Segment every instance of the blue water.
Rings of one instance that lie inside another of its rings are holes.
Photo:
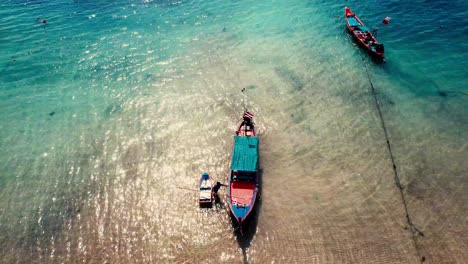
[[[0,262],[10,263],[93,262],[197,263],[201,262],[314,263],[416,263],[423,257],[430,263],[461,263],[467,260],[466,239],[468,152],[468,2],[464,1],[303,1],[126,1],[4,1],[0,2],[0,229]],[[261,159],[265,177],[258,226],[247,250],[233,236],[227,212],[198,212],[192,193],[177,187],[194,187],[201,171],[209,171],[218,181],[226,177],[232,143],[231,137],[243,109],[241,87],[247,87],[247,107],[254,112],[261,135]],[[379,27],[377,38],[385,47],[386,61],[382,64],[372,61],[346,31],[343,15],[344,4],[348,5],[368,27]],[[395,186],[384,135],[369,82],[375,86],[411,218],[425,236],[416,236],[416,247],[407,226],[399,191]],[[387,16],[392,18],[387,26],[380,22]]]

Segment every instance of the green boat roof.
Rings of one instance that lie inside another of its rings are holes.
[[[350,26],[360,26],[360,23],[353,17],[348,17],[347,20],[348,18],[348,22]]]
[[[357,27],[359,28],[359,29],[364,32],[367,31],[372,31],[366,26],[361,25]]]
[[[254,137],[252,136],[248,137],[242,136],[234,136],[234,146],[231,165],[231,170],[244,171],[258,171],[258,153],[259,153],[258,149],[259,141],[258,137]]]

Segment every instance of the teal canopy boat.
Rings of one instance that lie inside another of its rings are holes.
[[[234,143],[230,171],[230,175],[228,181],[228,202],[233,216],[239,224],[240,231],[242,232],[242,225],[252,211],[255,205],[259,190],[259,180],[258,176],[259,164],[259,139],[256,135],[254,125],[252,121],[253,114],[246,112],[244,114],[244,120],[240,126],[234,137]]]

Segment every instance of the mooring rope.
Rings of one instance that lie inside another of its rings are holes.
[[[424,233],[419,230],[413,223],[409,215],[407,203],[403,190],[395,161],[386,124],[383,115],[379,101],[377,97],[377,93],[368,70],[367,64],[365,62],[365,58],[362,58],[366,72],[370,85],[372,94],[374,99],[381,123],[382,128],[385,136],[387,147],[392,165],[394,173],[394,179],[395,183],[399,190],[401,197],[404,209],[406,215],[406,219],[411,232],[413,242],[416,252],[421,263],[425,262],[425,257],[420,255],[419,249],[417,245],[416,236],[419,235],[424,236]]]

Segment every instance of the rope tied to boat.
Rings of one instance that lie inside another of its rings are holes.
[[[420,235],[424,237],[424,233],[417,228],[412,221],[409,214],[407,203],[403,190],[403,186],[401,184],[400,176],[399,176],[393,152],[387,127],[386,125],[378,96],[366,63],[364,57],[361,57],[363,62],[368,80],[371,88],[371,92],[375,102],[382,129],[385,137],[387,148],[391,162],[394,174],[394,181],[399,191],[404,209],[407,222],[411,232],[412,238],[416,253],[420,259],[420,263],[423,263],[425,260],[425,256],[421,256],[420,251],[417,245],[416,236]]]

